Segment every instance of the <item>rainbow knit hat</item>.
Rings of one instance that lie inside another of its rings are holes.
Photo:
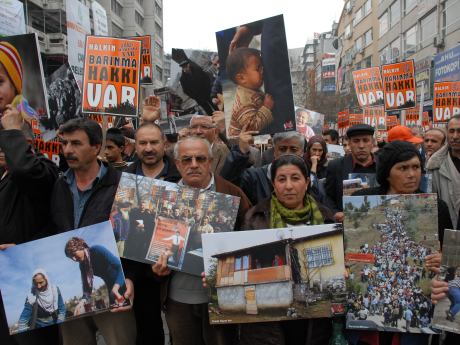
[[[18,94],[22,94],[22,84],[23,76],[22,61],[20,56],[16,48],[8,42],[2,41],[0,44],[0,62],[3,66],[8,74],[12,82],[15,87]]]

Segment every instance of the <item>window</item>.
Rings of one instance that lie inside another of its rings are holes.
[[[364,45],[365,47],[369,46],[372,42],[373,40],[372,33],[372,29],[368,30],[364,35]]]
[[[157,36],[161,38],[162,36],[162,28],[156,21],[155,23],[155,32],[157,35]]]
[[[357,24],[371,12],[371,0],[367,0],[364,4],[363,6],[362,6],[356,11],[355,16],[353,19],[353,24],[354,26]]]
[[[353,19],[353,26],[355,26],[362,20],[364,16],[363,17],[362,6],[355,14],[354,18]]]
[[[123,35],[123,29],[117,25],[113,23],[112,24],[112,36],[117,37],[122,37]]]
[[[366,16],[370,13],[371,13],[372,4],[371,0],[367,0],[365,4],[363,6],[364,16]]]
[[[372,67],[372,56],[369,56],[362,61],[363,65],[363,68],[368,68]]]
[[[401,41],[399,37],[392,42],[391,42],[390,46],[391,58],[391,62],[395,62],[399,61],[400,57],[400,49]]]
[[[155,79],[161,81],[163,80],[163,72],[162,68],[158,67],[160,66],[155,65]]]
[[[409,29],[405,32],[403,36],[404,40],[404,51],[405,57],[406,57],[415,53],[416,51],[416,45],[417,25],[415,25]]]
[[[345,7],[345,12],[348,13],[351,9],[351,1],[347,1],[345,4],[344,9]]]
[[[404,0],[404,14],[407,15],[417,4],[417,0]]]
[[[155,42],[154,45],[154,52],[155,56],[156,56],[160,58],[163,56],[161,56],[162,54],[162,50],[163,52],[162,46],[157,42]]]
[[[143,25],[144,18],[142,16],[139,12],[135,11],[135,21],[138,25],[142,27]]]
[[[250,260],[249,259],[249,255],[244,255],[246,256],[236,257],[235,258],[235,271],[246,270],[250,269],[249,264]],[[159,67],[157,66],[156,66],[157,68]]]
[[[433,37],[435,37],[437,32],[436,13],[436,11],[434,11],[420,21],[420,44],[421,48],[423,48],[432,44],[433,42]],[[458,17],[458,12],[457,15]]]
[[[392,27],[399,22],[400,18],[400,0],[396,0],[390,7],[390,27]]]
[[[142,7],[143,5],[143,0],[136,0],[138,4],[139,3]]]
[[[330,245],[326,245],[322,246],[316,247],[306,249],[307,264],[309,269],[314,268],[320,267],[333,264],[332,250]]]
[[[161,18],[163,18],[162,12],[162,8],[155,2],[155,12],[157,15],[158,16]]]
[[[363,49],[363,38],[361,35],[359,38],[355,40],[355,51],[359,51],[362,47]]]
[[[382,37],[388,30],[388,12],[385,12],[379,19],[379,37]]]
[[[380,64],[386,64],[390,62],[390,53],[389,51],[390,47],[388,46],[381,50],[379,54],[380,58]]]
[[[459,28],[460,24],[460,18],[458,14],[460,13],[460,0],[445,0],[442,16],[443,20],[443,31],[444,35],[448,34],[454,31]]]
[[[350,38],[352,33],[351,26],[351,24],[348,24],[345,28],[344,32],[345,38]]]
[[[118,1],[116,0],[111,0],[111,11],[118,15],[120,18],[122,15],[122,7]]]

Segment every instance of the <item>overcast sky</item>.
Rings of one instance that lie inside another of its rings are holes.
[[[338,22],[344,4],[344,0],[225,0],[198,0],[194,1],[188,0],[163,0],[163,35],[165,53],[171,53],[171,48],[190,48],[217,51],[215,32],[246,23],[280,14],[284,14],[288,48],[296,48],[303,47],[308,39],[313,38],[313,32],[323,32],[331,30],[333,21]]]

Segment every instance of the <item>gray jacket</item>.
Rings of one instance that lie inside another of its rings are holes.
[[[437,193],[439,198],[443,200],[448,206],[449,212],[453,225],[457,230],[459,206],[460,205],[455,196],[455,190],[460,191],[460,175],[449,163],[449,148],[447,144],[432,155],[427,163],[426,167],[429,173],[432,173],[432,179],[433,193]]]

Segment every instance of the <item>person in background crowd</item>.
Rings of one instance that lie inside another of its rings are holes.
[[[343,180],[349,179],[349,173],[375,173],[376,166],[376,162],[372,153],[374,128],[365,124],[358,124],[350,127],[347,131],[346,135],[349,139],[351,154],[335,160],[330,161],[327,168],[325,188],[329,205],[335,213],[335,218],[337,222],[342,222],[344,217],[343,212],[342,200],[343,192]]]
[[[225,144],[220,143],[216,141],[217,137],[217,128],[213,122],[212,117],[208,116],[200,115],[195,115],[190,119],[190,124],[189,131],[191,135],[201,137],[205,139],[210,143],[212,150],[213,156],[212,171],[216,174],[220,174],[226,158],[229,152],[229,150]]]
[[[127,173],[163,180],[169,182],[177,183],[181,177],[176,167],[174,160],[165,154],[165,135],[159,126],[150,121],[144,121],[142,125],[138,128],[135,134],[135,150],[138,160],[129,166],[126,170]],[[136,345],[142,345],[151,344],[152,342],[160,344],[164,343],[164,334],[162,326],[160,296],[160,285],[153,275],[150,266],[139,263],[134,263],[135,271],[134,281],[136,288],[136,299],[140,303],[136,303],[133,308],[135,313],[138,333]],[[140,234],[145,238],[145,231],[153,231],[154,222],[149,220],[149,222],[145,222]],[[150,114],[144,107],[144,116],[151,118]],[[138,226],[130,228],[130,233],[138,229]],[[137,211],[140,217],[144,211]],[[140,200],[140,208],[147,208],[143,206]],[[134,234],[128,235],[128,241]],[[146,215],[150,219],[153,217]],[[144,228],[149,226],[149,230]],[[131,223],[135,222],[134,218]]]
[[[324,132],[323,133],[323,137],[327,144],[339,145],[339,134],[336,130],[332,129],[330,129]]]
[[[283,228],[288,226],[315,225],[333,222],[333,215],[327,208],[316,202],[314,198],[307,192],[310,179],[310,174],[306,165],[302,158],[297,155],[287,154],[278,157],[270,166],[270,173],[271,181],[274,187],[274,193],[261,201],[247,212],[243,228],[247,230],[256,230],[272,228]],[[289,345],[306,344],[309,338],[309,344],[327,344],[332,334],[332,319],[312,319],[296,321],[244,324],[240,324],[240,345],[275,345],[282,344]]]
[[[347,155],[351,154],[351,150],[349,142],[349,138],[346,136],[345,135],[342,139],[342,145],[344,149],[345,153],[345,155]]]
[[[0,145],[0,251],[13,245],[22,243],[46,236],[50,233],[49,228],[50,208],[49,204],[51,191],[58,176],[58,170],[55,164],[44,156],[34,151],[33,146],[33,130],[27,122],[23,122],[23,118],[19,111],[14,107],[7,105],[4,110],[1,118]],[[18,335],[10,336],[6,319],[4,312],[2,300],[0,298],[0,344],[5,345],[14,345],[18,344],[33,345],[53,345],[58,344],[58,329],[54,326],[48,327]]]
[[[77,118],[69,121],[60,127],[62,151],[70,168],[55,183],[51,197],[52,220],[58,233],[108,221],[121,173],[104,162],[100,162],[97,158],[100,152],[102,143],[102,130],[97,122],[84,118]],[[126,290],[123,297],[131,300],[130,306],[116,308],[115,312],[99,314],[89,317],[74,320],[59,325],[64,345],[96,344],[96,330],[100,331],[108,345],[132,345],[136,335],[134,314],[131,309],[134,288],[131,277],[132,271],[129,260],[122,261],[125,274]]]
[[[225,162],[224,167],[221,172],[221,176],[227,179],[231,182],[239,186],[248,197],[253,204],[255,204],[271,195],[273,187],[270,181],[270,169],[271,163],[260,167],[251,167],[248,153],[244,152],[246,147],[253,138],[254,131],[243,132],[240,138],[240,144],[233,147]],[[274,158],[276,159],[285,154],[294,154],[301,157],[304,153],[305,139],[303,135],[294,131],[275,134],[273,138],[274,148]]]
[[[445,144],[446,140],[446,134],[444,130],[439,128],[432,128],[425,132],[423,146],[426,156],[426,161]]]
[[[308,142],[304,158],[311,175],[312,174],[314,175],[319,179],[326,178],[327,154],[327,146],[325,140],[320,136],[312,136]]]
[[[124,161],[122,156],[124,151],[125,146],[125,139],[120,129],[114,128],[109,128],[106,133],[106,141],[105,146],[104,155],[110,165],[116,169],[121,171],[125,169],[128,164]]]
[[[388,142],[391,142],[399,140],[399,141],[403,141],[411,143],[415,145],[419,145],[423,143],[423,139],[419,137],[413,135],[411,129],[405,126],[399,125],[394,127],[388,131]]]
[[[165,313],[167,322],[173,341],[174,345],[199,345],[204,344],[209,345],[232,344],[235,334],[233,326],[210,326],[208,316],[209,291],[202,286],[201,278],[182,272],[171,273],[167,266],[168,257],[167,253],[160,255],[158,262],[152,266],[152,272],[161,277],[170,277],[163,283],[162,296],[162,301],[165,305]],[[244,219],[244,215],[251,205],[244,193],[239,188],[212,172],[212,150],[208,141],[199,137],[188,137],[176,144],[174,151],[175,162],[182,178],[178,185],[182,185],[232,195],[240,197],[240,202],[235,229],[239,229]]]
[[[25,302],[24,308],[19,318],[18,325],[19,330],[22,331],[43,327],[59,323],[64,321],[66,314],[66,308],[60,290],[56,285],[52,284],[45,270],[41,269],[36,269],[32,275],[32,284],[31,291],[28,295]]]
[[[445,145],[431,156],[426,167],[429,173],[432,173],[433,192],[438,194],[438,197],[448,204],[451,221],[455,229],[459,229],[460,194],[460,115],[455,115],[448,120],[447,127],[447,145]]]
[[[137,160],[137,157],[135,151],[135,139],[134,141],[135,130],[131,127],[122,127],[120,129],[125,139],[123,155],[123,160],[127,162],[128,163],[133,162]]]

